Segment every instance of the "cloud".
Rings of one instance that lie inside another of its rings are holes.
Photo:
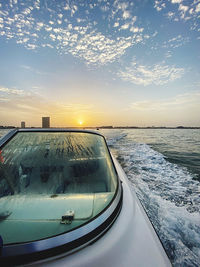
[[[118,27],[119,26],[119,22],[115,22],[113,27]]]
[[[129,11],[124,11],[122,15],[123,18],[126,19],[130,18],[131,16]]]
[[[49,36],[54,42],[56,40],[56,36],[54,34],[50,34]]]
[[[173,4],[177,4],[182,2],[184,0],[171,0],[172,5]]]
[[[5,113],[9,116],[6,117],[12,116],[16,116],[16,115],[20,117],[20,114],[23,113],[24,115],[22,116],[31,117],[33,116],[33,110],[34,114],[38,114],[43,110],[46,108],[45,100],[41,97],[38,95],[30,91],[26,92],[22,90],[19,90],[23,92],[22,94],[17,94],[7,93],[7,97],[5,102],[0,104],[0,111],[1,113]],[[14,89],[9,89],[7,90],[11,91]]]
[[[134,27],[131,27],[130,31],[135,33],[142,32],[143,32],[144,28],[140,28],[136,27],[132,26]]]
[[[73,17],[73,16],[78,10],[78,6],[74,4],[73,6],[72,4],[70,8],[71,12],[71,17]]]
[[[19,89],[8,88],[4,87],[0,87],[0,94],[2,94],[2,93],[10,95],[10,94],[15,95],[23,95],[24,93],[24,91]]]
[[[37,45],[33,44],[29,44],[31,43],[27,44],[27,49],[34,50],[37,48]]]
[[[136,36],[132,37],[119,37],[116,39],[111,39],[100,33],[95,31],[89,31],[89,27],[76,27],[76,33],[74,33],[74,29],[68,30],[61,30],[60,35],[62,38],[59,44],[59,48],[63,51],[69,52],[76,57],[83,59],[89,64],[97,64],[101,65],[109,63],[114,61],[126,52],[126,49],[133,45],[137,42],[140,42],[144,39],[136,40]],[[55,39],[55,36],[51,36],[51,37]]]
[[[161,1],[155,0],[154,4],[154,8],[159,12],[165,8],[166,6],[165,2],[162,0]]]
[[[195,11],[197,13],[199,13],[200,11],[200,4],[199,2],[196,6]]]
[[[134,117],[137,124],[142,126],[146,125],[169,126],[176,126],[180,125],[187,126],[199,126],[200,122],[199,113],[200,115],[200,104],[199,106],[200,98],[200,91],[193,91],[183,94],[179,94],[169,98],[163,97],[158,97],[161,95],[153,96],[149,97],[143,100],[131,101],[126,110],[130,118]]]
[[[190,20],[190,28],[191,30],[195,30],[198,32],[200,31],[199,22],[198,12],[200,12],[200,5],[199,1],[193,0],[195,1],[189,1],[177,0],[165,1],[166,4],[163,5],[164,1],[163,0],[157,1],[159,0],[155,0],[154,3],[154,7],[157,11],[161,12],[159,11],[167,12],[163,15],[169,18],[168,19],[172,20],[176,22],[181,21],[181,20],[186,22]],[[166,7],[167,4],[167,9]]]
[[[37,69],[35,69],[30,66],[24,65],[20,65],[20,67],[28,71],[30,71],[37,74],[42,75],[53,75],[50,73],[41,71]]]
[[[105,6],[107,5],[103,6],[100,7],[103,12],[105,12],[109,11],[109,6]],[[93,9],[93,6],[92,7]]]
[[[190,38],[188,37],[183,37],[183,36],[179,34],[178,36],[172,38],[167,41],[164,42],[162,46],[164,48],[174,48],[172,49],[180,47],[184,45],[190,41]]]
[[[0,102],[8,102],[10,100],[7,98],[0,97]]]
[[[175,16],[175,13],[170,11],[167,13],[167,17],[171,19],[172,18]]]
[[[21,65],[20,67],[27,70],[31,70],[32,68],[29,66],[25,65]]]
[[[122,25],[120,29],[123,30],[125,30],[129,28],[129,23],[125,23],[127,24]]]
[[[181,4],[179,6],[179,10],[180,10],[185,13],[189,8],[188,6],[185,6]]]
[[[46,48],[57,49],[59,54],[70,54],[82,60],[87,64],[104,65],[116,61],[132,46],[149,38],[149,35],[143,34],[144,28],[136,26],[137,17],[133,14],[132,3],[125,1],[121,1],[115,0],[113,4],[101,2],[93,3],[91,11],[91,5],[86,2],[76,4],[72,1],[65,1],[65,5],[59,5],[55,6],[46,1],[45,5],[41,5],[39,0],[30,1],[28,2],[17,2],[16,6],[13,10],[5,5],[0,22],[0,36],[8,40],[14,39],[18,45],[22,45],[29,50],[34,50],[42,48]],[[94,21],[93,12],[93,8],[103,10],[102,14],[107,11],[108,28],[103,33],[98,21]],[[109,32],[111,27],[108,25],[114,25],[116,34]],[[58,15],[55,17],[54,7]],[[82,15],[84,9],[85,17]],[[45,16],[42,15],[45,11]]]
[[[194,92],[182,94],[170,99],[162,100],[163,99],[155,100],[151,100],[137,101],[130,104],[130,109],[132,109],[140,111],[144,110],[151,111],[160,111],[169,110],[180,109],[197,108],[200,110],[199,102],[200,100],[200,92],[196,91],[194,91]]]
[[[45,29],[47,32],[52,30],[52,27],[48,26],[46,26]]]
[[[141,65],[134,62],[133,61],[130,67],[126,67],[125,70],[120,70],[117,74],[121,79],[139,85],[143,85],[145,86],[154,84],[157,85],[162,85],[175,80],[179,78],[181,78],[184,73],[184,69],[182,68],[178,68],[174,66],[170,66],[161,64],[155,64],[152,66]]]
[[[165,54],[165,57],[168,58],[172,57],[172,52],[171,51],[167,51]]]
[[[58,16],[61,20],[63,16],[63,14],[58,14]]]
[[[37,22],[37,24],[36,24],[39,30],[44,26],[44,23],[42,22]]]
[[[87,103],[68,102],[68,104],[64,104],[66,101],[61,102],[51,101],[39,94],[34,91],[26,91],[14,89],[10,88],[0,87],[0,107],[1,121],[5,120],[5,124],[14,124],[18,121],[24,120],[30,126],[38,126],[38,121],[40,122],[41,118],[44,114],[48,114],[51,118],[52,122],[54,120],[57,126],[60,124],[60,126],[71,126],[68,124],[74,124],[74,121],[80,114],[87,117],[89,116],[86,114],[97,114],[99,113],[96,108],[93,104]],[[33,125],[30,125],[30,121],[32,121]],[[65,120],[67,115],[68,120]],[[24,93],[18,93],[22,91]]]

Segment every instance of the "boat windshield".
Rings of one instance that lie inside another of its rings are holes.
[[[34,241],[59,235],[71,231],[92,220],[106,208],[111,203],[117,189],[118,183],[116,172],[104,139],[101,135],[85,132],[28,132],[24,131],[16,133],[13,138],[1,148],[0,153],[0,233],[4,244],[20,243]]]

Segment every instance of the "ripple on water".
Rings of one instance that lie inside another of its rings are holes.
[[[127,136],[117,140],[112,140],[111,152],[115,155],[122,166],[133,186],[139,198],[155,228],[160,238],[171,261],[174,266],[199,266],[200,258],[200,185],[199,181],[193,180],[194,176],[190,173],[186,167],[170,162],[166,156],[152,149],[149,145],[142,143],[136,143]]]

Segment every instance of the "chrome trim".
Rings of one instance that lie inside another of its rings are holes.
[[[10,140],[18,131],[18,129],[14,129],[14,130],[9,131],[7,134],[0,138],[0,148],[2,146]]]
[[[95,134],[103,137],[104,139],[104,136],[100,133],[95,131],[83,129],[64,128],[18,128],[18,131],[21,132],[75,132],[86,133]]]
[[[105,222],[116,212],[111,222],[110,222],[99,232],[83,244],[78,245],[74,248],[65,252],[68,254],[81,248],[87,245],[95,240],[107,230],[111,225],[118,215],[120,211],[121,205],[120,203],[122,199],[122,188],[119,177],[117,173],[116,168],[109,150],[104,136],[99,133],[91,131],[74,129],[60,129],[52,128],[48,129],[32,128],[30,129],[16,129],[10,132],[0,139],[0,147],[6,144],[16,133],[21,132],[77,132],[95,134],[101,136],[104,140],[106,145],[117,176],[118,182],[116,190],[115,195],[112,200],[106,208],[103,211],[90,221],[69,232],[60,234],[56,236],[34,241],[25,243],[19,243],[7,245],[3,245],[1,252],[0,261],[6,259],[17,257],[20,257],[20,261],[24,262],[23,261],[23,256],[27,257],[30,254],[34,255],[45,251],[52,250],[71,243],[90,234],[92,232],[104,225]]]

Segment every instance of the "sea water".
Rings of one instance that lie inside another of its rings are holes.
[[[120,130],[114,129],[112,130],[100,130],[106,138],[112,154],[117,158],[127,175],[133,186],[133,190],[135,190],[153,225],[156,230],[167,253],[174,267],[175,266],[200,266],[200,129],[138,129]]]
[[[200,262],[200,129],[130,129],[126,130],[110,129],[109,130],[99,130],[105,137],[112,153],[118,160],[126,173],[128,178],[131,182],[132,186],[146,211],[171,261],[174,266],[199,266]],[[9,130],[0,130],[0,137],[7,133]]]

